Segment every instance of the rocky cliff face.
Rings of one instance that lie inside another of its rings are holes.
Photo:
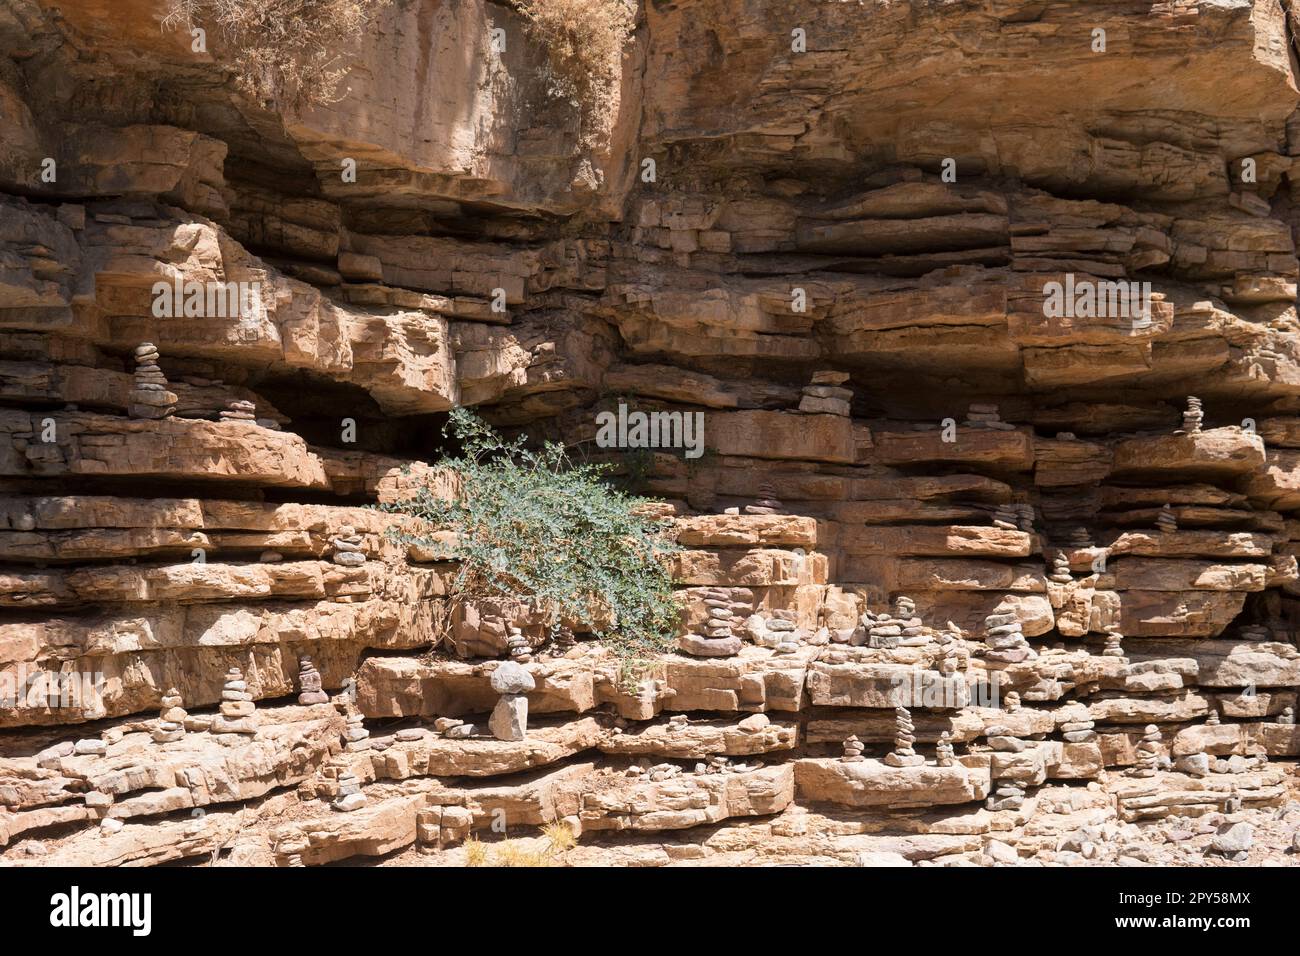
[[[6,863],[138,864],[214,855],[227,862],[296,866],[364,856],[460,864],[506,832],[487,857],[589,863],[1154,861],[1281,860],[1295,833],[1297,732],[1300,391],[1293,155],[1300,155],[1295,21],[1278,0],[1171,0],[1167,2],[646,0],[623,60],[616,107],[594,137],[579,108],[547,95],[546,58],[511,7],[477,0],[393,0],[341,54],[349,69],[338,102],[299,108],[242,94],[216,34],[196,53],[187,30],[163,28],[163,0],[0,0],[0,764],[0,860]],[[703,414],[703,449],[607,449],[677,516],[682,645],[633,689],[597,641],[555,644],[510,609],[480,601],[446,619],[449,570],[383,535],[389,517],[365,506],[395,500],[437,455],[447,411],[468,404],[498,425],[595,447],[598,413],[624,403],[633,412]],[[488,725],[510,662],[526,670],[527,728]],[[581,838],[574,848],[537,830],[559,820]]]

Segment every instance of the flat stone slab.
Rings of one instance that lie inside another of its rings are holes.
[[[604,753],[623,755],[648,755],[677,759],[698,759],[717,755],[744,756],[790,749],[798,745],[799,727],[794,723],[769,722],[764,715],[756,715],[738,722],[717,720],[693,722],[679,728],[662,721],[648,726],[631,726],[623,730],[609,729],[597,747]]]
[[[966,803],[984,799],[989,792],[990,780],[987,769],[967,767],[959,763],[949,767],[929,766],[895,768],[873,759],[850,763],[834,758],[808,758],[795,761],[795,782],[800,801],[833,803],[851,807],[876,807],[909,808]]]

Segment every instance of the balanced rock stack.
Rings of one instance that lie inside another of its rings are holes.
[[[938,665],[939,673],[946,677],[955,675],[963,667],[963,652],[961,644],[952,631],[940,632],[939,639],[942,650]],[[949,627],[953,627],[950,621]]]
[[[371,744],[369,740],[370,732],[364,725],[364,716],[358,711],[351,711],[346,718],[346,726],[344,732],[344,750],[351,752],[358,752],[371,749]]]
[[[761,618],[762,627],[758,642],[783,654],[796,652],[799,647],[800,636],[796,620],[796,612],[790,609],[773,609],[767,618]]]
[[[843,751],[842,762],[861,762],[864,760],[863,753],[865,748],[863,744],[856,735],[851,735],[843,741]]]
[[[511,660],[521,664],[528,663],[532,660],[531,646],[518,626],[510,625],[507,646]]]
[[[993,525],[998,528],[1006,530],[1019,530],[1018,515],[1015,504],[1000,504],[994,513],[993,520]]]
[[[1095,722],[1086,718],[1064,722],[1060,726],[1064,740],[1069,743],[1086,743],[1096,740],[1098,736],[1095,731]]]
[[[1145,728],[1143,737],[1136,746],[1136,764],[1130,771],[1130,776],[1141,778],[1154,777],[1159,767],[1161,734],[1158,728],[1155,724],[1149,724]]]
[[[1080,526],[1071,530],[1068,537],[1068,543],[1071,547],[1078,548],[1090,548],[1094,545],[1090,532],[1084,527]]]
[[[1027,503],[1017,503],[1015,506],[1018,527],[1020,531],[1028,533],[1033,533],[1035,515],[1033,506]]]
[[[337,779],[338,787],[338,794],[332,805],[335,810],[346,812],[357,810],[366,804],[366,795],[361,792],[359,780],[352,771],[348,770],[340,774]]]
[[[1037,658],[1037,654],[1028,644],[1024,636],[1018,613],[1009,605],[1000,605],[985,620],[985,642],[990,649],[984,655],[986,659],[1008,663],[1017,663]]]
[[[179,692],[174,688],[170,688],[162,698],[160,714],[158,723],[152,732],[152,737],[155,742],[164,743],[181,739],[185,735],[184,721],[188,715],[182,706],[183,702]]]
[[[687,634],[679,638],[679,648],[687,654],[704,657],[721,657],[738,655],[742,646],[741,638],[733,634],[735,619],[728,591],[721,588],[705,589],[703,598],[707,614],[703,635]]]
[[[1218,726],[1220,723],[1220,718],[1217,710],[1210,710],[1206,717],[1205,725],[1210,726]]]
[[[298,703],[302,705],[309,705],[327,703],[329,699],[327,694],[323,691],[321,675],[308,656],[302,655],[299,661],[299,677],[300,693],[298,697]]]
[[[901,595],[895,599],[894,613],[886,612],[875,615],[868,612],[862,616],[862,622],[867,631],[867,646],[874,648],[893,648],[907,644],[925,643],[922,622],[915,614],[915,602],[909,597]]]
[[[936,762],[939,767],[949,767],[955,764],[955,755],[951,740],[951,735],[949,731],[943,731],[936,745]]]
[[[775,631],[778,641],[773,649],[776,654],[785,655],[796,653],[800,647],[800,635],[796,628],[791,630]],[[784,625],[793,625],[793,621],[779,621]],[[777,623],[779,619],[773,619],[770,623]]]
[[[752,504],[744,506],[744,513],[751,515],[774,515],[785,514],[782,502],[776,498],[775,488],[770,481],[764,481],[758,488],[758,499]]]
[[[1053,567],[1049,577],[1052,582],[1063,584],[1072,583],[1073,579],[1070,569],[1069,560],[1066,554],[1062,551],[1058,551],[1053,558]]]
[[[1276,722],[1281,725],[1294,726],[1296,722],[1294,708],[1291,706],[1286,706],[1278,717]]]
[[[899,705],[895,710],[895,749],[884,757],[885,764],[896,767],[918,766],[924,764],[924,758],[915,752],[914,745],[916,739],[914,725],[908,709]]]
[[[1003,707],[1006,712],[1010,713],[1014,713],[1020,710],[1021,706],[1021,699],[1019,693],[1013,690],[1006,693],[1003,698]]]
[[[356,567],[365,563],[366,558],[362,547],[363,539],[352,526],[344,526],[332,541],[334,552],[332,560],[337,565],[348,567]]]
[[[257,723],[255,715],[255,705],[240,668],[233,665],[227,672],[219,707],[220,713],[213,718],[210,729],[213,734],[226,734],[257,735]]]
[[[1273,639],[1272,634],[1268,628],[1264,626],[1256,624],[1250,624],[1238,628],[1238,636],[1243,640],[1255,642],[1267,642]]]
[[[1022,807],[1026,797],[1026,792],[1021,783],[1015,780],[1005,778],[996,780],[994,791],[988,798],[986,802],[986,807],[989,811],[1018,810]]]
[[[1122,646],[1123,636],[1116,628],[1113,627],[1107,630],[1102,651],[1102,656],[1123,658],[1125,654]]]
[[[1183,426],[1182,431],[1187,434],[1198,434],[1202,429],[1204,415],[1201,399],[1190,395],[1186,401],[1186,409],[1183,415]]]
[[[1173,766],[1176,771],[1196,777],[1207,777],[1212,771],[1212,761],[1210,756],[1203,748],[1198,746],[1195,752],[1178,756],[1173,760]]]
[[[829,371],[813,373],[810,385],[804,387],[798,408],[800,412],[809,413],[831,414],[846,417],[850,416],[853,391],[841,386],[851,378],[848,373]]]
[[[237,421],[256,422],[256,405],[252,401],[244,400],[235,400],[228,403],[227,408],[219,411],[219,421]]]
[[[1002,422],[1000,418],[999,405],[987,403],[971,403],[964,425],[971,427],[977,427],[1000,430],[1014,430],[1015,426],[1010,423]]]
[[[535,681],[532,675],[519,664],[513,661],[504,661],[491,674],[490,683],[493,691],[501,695],[489,719],[489,729],[498,740],[514,741],[523,740],[527,731],[528,709],[527,693],[535,688]]]
[[[134,350],[135,364],[134,381],[128,404],[128,417],[144,419],[161,419],[173,415],[179,397],[168,389],[168,382],[159,365],[159,351],[152,343],[143,343]]]
[[[1176,515],[1170,505],[1167,503],[1162,506],[1156,519],[1156,525],[1159,532],[1167,534],[1176,532],[1178,528]]]

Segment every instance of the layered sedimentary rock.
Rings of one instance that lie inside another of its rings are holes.
[[[196,55],[159,0],[123,0],[110,19],[91,1],[0,0],[0,861],[9,864],[157,864],[201,856],[262,865],[314,865],[361,856],[462,864],[480,840],[532,845],[539,828],[562,822],[580,841],[558,855],[572,864],[1007,862],[1279,861],[1292,836],[1300,707],[1300,367],[1292,148],[1298,150],[1294,20],[1280,1],[1131,3],[644,3],[598,136],[546,88],[547,55],[506,5],[389,3],[342,54],[349,68],[339,100],[313,107],[247,97],[220,42]],[[592,448],[599,412],[623,401],[646,413],[704,416],[700,449],[681,441],[597,450],[665,502],[675,522],[682,645],[631,686],[598,640],[552,643],[526,609],[488,600],[450,606],[451,567],[386,535],[396,518],[375,508],[432,479],[448,410],[471,405],[497,426]],[[518,632],[529,658],[523,739],[494,737],[492,676]],[[1255,826],[1254,849],[1214,849],[1221,824]]]

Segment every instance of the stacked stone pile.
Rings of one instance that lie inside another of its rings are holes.
[[[254,402],[247,400],[235,400],[228,403],[227,407],[219,412],[219,420],[225,421],[256,422],[256,406]]]
[[[160,357],[157,347],[150,343],[143,343],[134,350],[135,369],[133,385],[129,400],[128,413],[130,417],[155,420],[171,417],[174,413],[178,399],[177,395],[169,390],[167,380],[158,363]]]
[[[851,378],[848,373],[828,371],[814,373],[810,384],[802,389],[802,397],[798,407],[800,412],[822,414],[830,414],[845,417],[850,417],[853,394],[852,390],[841,386]]]

